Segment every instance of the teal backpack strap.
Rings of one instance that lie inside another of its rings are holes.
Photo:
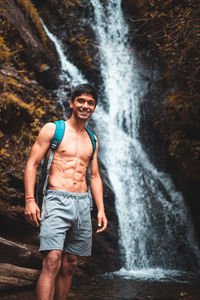
[[[97,141],[95,136],[91,131],[86,128],[85,129],[87,132],[91,140],[93,147],[93,152],[90,158],[91,161],[93,158],[94,152],[95,154],[96,147],[96,143]]]
[[[44,207],[44,211],[45,217],[48,217],[48,211],[47,211],[45,195],[47,190],[49,175],[49,171],[53,160],[54,154],[56,150],[60,144],[64,135],[65,127],[65,122],[62,120],[61,120],[53,122],[56,124],[56,128],[55,133],[50,145],[51,148],[48,160],[47,162],[46,173],[45,181],[43,187],[43,191]]]
[[[90,158],[90,162],[93,158],[93,156],[95,152],[96,148],[96,143],[97,141],[95,136],[91,131],[86,128],[85,128],[91,140],[93,147],[93,152]],[[89,184],[88,189],[88,194],[90,201],[90,208],[92,211],[93,207],[93,203],[91,191],[90,186]],[[91,165],[89,169],[88,167],[88,172],[89,172],[88,174],[90,178],[91,170]]]
[[[51,142],[51,148],[55,150],[56,149],[57,149],[61,142],[64,135],[65,127],[65,122],[64,120],[61,120],[53,122],[56,124],[56,128],[54,136]]]

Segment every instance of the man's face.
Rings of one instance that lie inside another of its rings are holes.
[[[73,114],[80,119],[85,120],[87,120],[93,113],[95,109],[96,105],[94,98],[91,95],[87,94],[83,94],[79,96],[77,96],[74,100],[74,102],[71,101],[70,103],[70,107],[72,110],[72,114]]]

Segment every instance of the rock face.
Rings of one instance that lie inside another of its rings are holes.
[[[99,65],[100,59],[98,50],[98,46],[95,42],[95,33],[90,25],[90,20],[93,15],[92,4],[88,1],[79,1],[74,0],[70,1],[53,1],[49,0],[39,4],[37,3],[40,14],[45,24],[48,26],[49,30],[59,38],[66,49],[66,53],[72,63],[79,68],[85,77],[89,80],[93,82],[95,81],[96,85],[100,83],[101,77],[100,79]]]
[[[103,189],[104,187],[104,201],[106,213],[109,223],[107,231],[103,233],[99,234],[95,234],[95,230],[97,229],[97,222],[96,215],[97,213],[95,205],[94,210],[92,215],[93,217],[93,254],[89,261],[88,270],[89,268],[90,273],[109,272],[118,270],[122,265],[122,260],[120,251],[119,240],[119,232],[118,221],[115,209],[115,196],[113,192],[108,178],[104,166],[100,163],[100,171],[102,179],[104,184]]]
[[[28,1],[19,0],[17,1],[10,0],[1,2],[1,11],[0,15],[3,23],[7,24],[7,35],[4,36],[10,44],[14,42],[16,43],[20,43],[17,48],[18,52],[20,48],[23,53],[23,61],[27,63],[29,69],[36,73],[37,78],[42,84],[48,88],[56,88],[58,85],[59,65],[58,61],[57,54],[54,47],[47,37],[44,31],[43,27],[36,10],[32,3]]]

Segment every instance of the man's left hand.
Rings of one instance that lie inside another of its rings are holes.
[[[99,233],[105,231],[107,228],[108,222],[104,212],[99,211],[97,216],[98,222],[98,228],[96,232],[97,233]]]

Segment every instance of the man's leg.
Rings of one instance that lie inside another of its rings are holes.
[[[54,300],[66,300],[66,298],[69,292],[71,286],[72,280],[72,278],[75,272],[76,268],[78,264],[78,256],[77,256],[73,254],[63,253],[62,258],[61,267],[57,278],[56,283],[55,295]]]
[[[61,263],[62,251],[58,250],[50,250],[45,256],[43,260],[42,272],[41,272],[37,285],[37,300],[53,300],[55,288],[55,281],[58,273],[60,269]]]

